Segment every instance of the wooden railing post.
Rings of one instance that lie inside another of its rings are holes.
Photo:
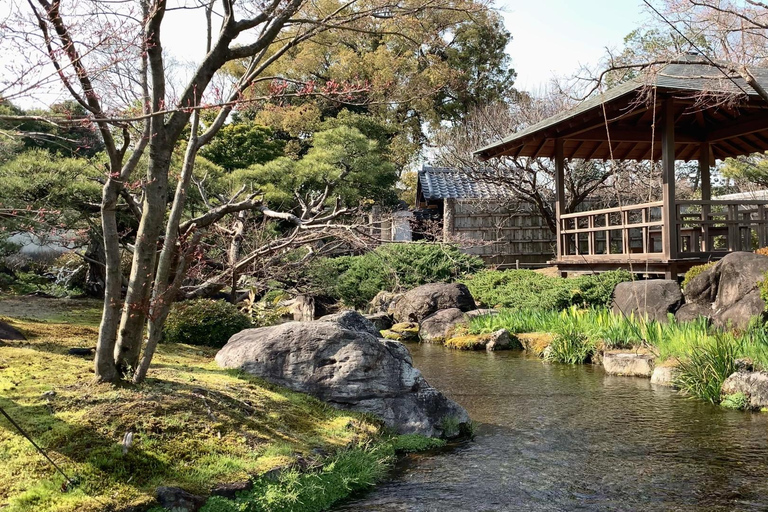
[[[565,209],[565,193],[564,176],[565,172],[564,165],[564,141],[559,138],[555,140],[555,164],[556,170],[555,177],[556,199],[555,211],[556,219],[557,251],[558,260],[561,258],[567,249],[565,240],[563,240],[562,232],[562,223],[561,216]],[[577,255],[578,253],[578,235],[575,240]]]
[[[678,255],[678,228],[675,217],[675,137],[674,133],[675,129],[674,102],[672,98],[667,98],[663,105],[663,120],[661,132],[662,140],[662,181],[663,197],[662,218],[663,224],[662,228],[663,254],[666,259],[676,259]]]

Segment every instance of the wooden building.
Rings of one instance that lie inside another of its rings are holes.
[[[418,173],[415,215],[417,225],[423,226],[428,223],[436,223],[441,227],[442,241],[456,241],[467,247],[466,252],[478,255],[488,264],[500,267],[543,267],[554,257],[555,237],[542,217],[530,205],[511,200],[508,191],[496,184],[472,179],[467,173],[460,172],[455,169],[425,166]],[[418,239],[420,229],[416,226],[414,239]],[[428,227],[420,230],[428,232]]]
[[[637,272],[660,273],[673,277],[694,265],[722,257],[730,252],[748,250],[768,245],[768,199],[711,199],[710,168],[716,160],[768,151],[768,104],[758,92],[768,90],[768,69],[750,68],[744,71],[750,82],[733,72],[736,66],[715,64],[701,56],[683,55],[652,74],[622,84],[584,102],[573,109],[549,118],[475,152],[481,160],[506,156],[553,158],[557,169],[556,189],[557,247],[554,262],[562,272],[606,270],[623,267]],[[663,200],[639,204],[626,204],[618,207],[564,214],[565,195],[564,184],[565,163],[567,159],[636,160],[661,161]],[[675,197],[675,161],[699,160],[702,200],[681,200]]]

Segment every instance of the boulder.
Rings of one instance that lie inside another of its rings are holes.
[[[721,391],[723,395],[731,395],[737,393],[743,393],[749,400],[749,407],[753,409],[760,409],[768,406],[768,372],[744,372],[732,373],[723,383]]]
[[[324,316],[318,319],[319,322],[329,322],[338,324],[342,328],[358,332],[365,332],[376,337],[381,337],[380,330],[372,322],[356,311],[352,310],[346,310],[333,314]]]
[[[20,332],[6,322],[0,321],[0,340],[15,341],[26,340],[25,336]]]
[[[707,318],[711,323],[712,308],[707,306],[695,303],[685,303],[675,313],[675,320],[680,323],[696,321],[700,318]]]
[[[651,376],[651,384],[661,386],[672,387],[676,387],[674,383],[677,374],[677,370],[675,366],[658,366],[653,369]]]
[[[614,289],[612,307],[614,314],[623,314],[629,316],[632,312],[637,316],[646,316],[650,319],[662,322],[668,322],[668,313],[674,313],[683,304],[683,295],[676,280],[645,280],[643,281],[632,281],[619,283]]]
[[[366,319],[372,323],[379,331],[385,330],[391,328],[393,324],[393,320],[389,314],[385,313],[375,313],[363,315]]]
[[[337,407],[377,415],[387,425],[401,434],[415,433],[430,436],[455,436],[453,425],[460,425],[459,431],[466,431],[470,420],[466,411],[427,383],[421,374],[413,365],[409,350],[401,343],[374,337],[368,333],[346,329],[334,322],[290,322],[282,325],[246,330],[234,335],[216,356],[217,363],[224,368],[236,368],[299,392],[310,394]],[[451,433],[445,429],[451,425]]]
[[[418,341],[419,329],[419,324],[412,322],[403,322],[392,325],[390,329],[381,331],[381,336],[387,339],[404,342],[411,341]]]
[[[485,334],[469,334],[460,336],[452,337],[445,342],[445,347],[461,350],[482,350],[491,351],[518,348],[522,348],[517,339],[510,336],[509,332],[505,328],[491,333]]]
[[[463,324],[467,325],[467,318],[464,312],[457,308],[451,308],[438,311],[422,320],[419,330],[419,340],[426,343],[443,343],[448,335],[456,326]]]
[[[713,311],[711,315],[716,325],[723,327],[731,326],[744,329],[753,317],[764,314],[765,305],[760,296],[757,285],[768,271],[768,256],[745,252],[735,252],[727,255],[715,264],[692,279],[686,286],[686,298],[689,302],[711,307]]]
[[[551,333],[539,332],[535,332],[533,333],[519,333],[514,336],[525,351],[527,351],[538,357],[544,356],[544,352],[548,349],[552,342],[554,337]]]
[[[389,311],[397,322],[420,322],[428,316],[440,310],[452,308],[456,308],[464,312],[476,309],[476,304],[466,285],[454,283],[434,283],[420,286],[407,292],[391,306]]]
[[[192,494],[177,487],[158,487],[156,490],[156,498],[159,505],[165,509],[177,512],[195,512],[201,508],[205,503],[207,499],[202,496]]]
[[[395,302],[404,294],[384,291],[380,291],[370,302],[368,308],[368,313],[372,314],[379,313],[388,313],[391,306]]]
[[[654,369],[654,356],[650,354],[645,354],[632,352],[612,351],[606,351],[603,356],[603,365],[606,372],[611,375],[633,376],[644,377],[651,377]]]
[[[501,311],[497,309],[487,308],[483,308],[481,309],[477,309],[469,311],[465,313],[468,319],[483,316],[491,316],[498,315]]]

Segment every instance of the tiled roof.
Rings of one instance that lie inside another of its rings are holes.
[[[421,184],[422,195],[428,200],[447,199],[491,199],[507,197],[511,194],[501,186],[493,183],[473,179],[469,174],[452,168],[424,166],[418,173],[418,177]]]

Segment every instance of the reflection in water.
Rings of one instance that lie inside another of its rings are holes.
[[[413,456],[405,459],[394,472],[392,480],[336,510],[401,511],[622,510],[768,510],[768,415],[735,412],[685,398],[668,389],[652,387],[648,380],[606,376],[599,367],[547,364],[515,352],[471,353],[452,351],[439,346],[411,344],[414,362],[430,383],[467,408],[478,425],[476,439],[447,450],[439,456]]]

